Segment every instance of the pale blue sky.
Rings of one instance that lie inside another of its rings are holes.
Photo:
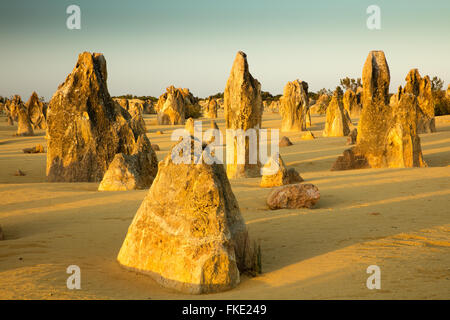
[[[438,75],[447,85],[450,80],[450,0],[423,1],[409,0],[372,1],[360,0],[323,1],[279,0],[230,0],[102,1],[48,0],[30,1],[16,0],[7,2],[2,0],[0,4],[0,95],[8,96],[18,92],[26,101],[33,90],[49,99],[75,65],[78,54],[83,51],[103,52],[107,60],[109,77],[108,84],[111,95],[127,94],[160,96],[167,86],[188,87],[195,95],[206,96],[223,90],[236,52],[242,50],[247,53],[251,73],[261,82],[263,90],[276,94],[281,93],[286,82],[297,78],[307,81],[313,91],[323,88],[334,88],[342,77],[360,77],[364,62],[370,50],[384,50],[391,70],[391,91],[404,82],[407,72],[412,68],[419,68],[420,74]],[[81,8],[81,30],[67,30],[66,25],[66,6],[77,3]],[[371,31],[366,28],[366,8],[373,3],[381,7],[381,30]]]

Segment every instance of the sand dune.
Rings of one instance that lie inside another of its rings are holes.
[[[286,165],[296,168],[306,182],[315,184],[321,192],[321,199],[314,209],[269,211],[264,201],[270,189],[259,188],[259,178],[231,180],[231,184],[252,237],[261,243],[264,273],[254,278],[244,278],[238,287],[229,291],[211,295],[189,296],[163,288],[147,276],[128,271],[120,267],[116,259],[128,227],[147,191],[97,192],[98,183],[47,183],[45,173],[46,154],[23,154],[22,149],[41,143],[45,146],[45,131],[37,130],[34,137],[12,137],[17,128],[7,125],[4,117],[0,117],[0,223],[7,239],[0,242],[0,299],[325,299],[450,299],[450,116],[436,117],[437,133],[421,135],[423,154],[428,168],[370,169],[330,172],[331,165],[346,147],[346,138],[322,138],[325,116],[313,116],[312,131],[318,139],[303,141],[299,132],[286,134],[295,145],[279,149]],[[171,145],[170,132],[183,126],[155,126],[155,115],[145,115],[149,139],[160,146],[157,156],[161,161]],[[77,264],[82,272],[81,290],[68,290],[66,286],[66,267]],[[381,290],[369,290],[366,286],[366,267],[374,264],[381,268]],[[278,114],[264,113],[263,128],[279,128],[281,120]],[[224,130],[223,115],[219,113],[218,126]],[[25,172],[26,176],[13,176],[17,168]],[[209,120],[204,119],[204,129],[209,128]],[[155,134],[160,129],[164,134]]]

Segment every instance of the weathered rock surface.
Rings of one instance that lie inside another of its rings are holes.
[[[278,113],[280,108],[280,101],[277,100],[273,100],[269,106],[269,110],[273,113]]]
[[[283,95],[280,99],[280,113],[282,118],[281,129],[282,132],[294,132],[306,130],[306,122],[308,106],[308,85],[306,82],[297,80],[287,83],[284,89]]]
[[[174,125],[183,124],[185,123],[186,111],[185,101],[182,92],[178,89],[173,86],[171,86],[166,89],[166,93],[160,96],[156,106],[158,124],[169,125],[169,124]]]
[[[315,138],[314,134],[310,131],[308,130],[307,132],[302,135],[301,139],[304,140],[314,140]]]
[[[322,115],[326,113],[327,108],[331,100],[331,98],[330,96],[326,94],[322,94],[317,100],[314,105],[310,106],[310,112],[314,114],[318,114]]]
[[[360,120],[358,125],[357,144],[351,151],[338,159],[333,168],[337,170],[365,167],[379,168],[384,167],[422,167],[427,165],[423,160],[419,137],[417,133],[417,113],[418,107],[417,98],[412,94],[399,91],[397,98],[398,102],[390,106],[388,93],[390,80],[389,68],[384,53],[379,50],[370,52],[363,69],[363,89],[362,102],[363,106]]]
[[[240,50],[236,55],[224,93],[224,107],[226,128],[236,130],[241,129],[245,132],[250,129],[255,129],[258,134],[261,124],[262,111],[261,86],[258,80],[254,79],[249,71],[246,54]],[[250,142],[248,138],[245,138],[245,145],[239,146],[236,138],[233,146],[227,146],[227,151],[234,147],[234,159],[231,163],[227,163],[227,172],[228,178],[249,177],[255,177],[260,176],[260,164],[258,158],[255,163],[250,163]],[[243,148],[245,155],[245,163],[241,164],[237,163],[238,146]],[[256,144],[256,158],[259,157],[258,145]]]
[[[278,209],[287,209],[310,208],[314,206],[318,202],[320,198],[320,193],[317,187],[312,184],[291,184],[276,188],[270,192],[267,198],[267,204],[269,208],[273,210]]]
[[[417,133],[425,133],[436,132],[435,121],[435,111],[434,109],[435,105],[432,93],[432,89],[431,82],[428,76],[422,78],[419,73],[418,69],[411,69],[406,78],[406,84],[403,90],[403,93],[408,93],[413,95],[416,97],[419,109],[418,108],[417,121]]]
[[[4,236],[3,231],[0,225],[0,240],[4,240]]]
[[[44,103],[40,101],[38,96],[36,92],[33,92],[28,101],[26,105],[29,117],[34,129],[46,129],[46,120],[44,114]]]
[[[135,153],[137,146],[141,146],[143,150],[151,150],[151,145],[144,132],[132,128],[131,121],[131,115],[111,99],[107,87],[107,75],[106,60],[102,54],[85,52],[79,55],[76,66],[52,97],[47,110],[47,177],[50,182],[89,182],[100,181],[117,152],[129,155]],[[151,165],[156,167],[156,163]]]
[[[25,105],[20,101],[20,104],[15,106],[15,111],[17,115],[18,127],[16,135],[19,136],[32,136],[35,134],[34,133],[31,121]]]
[[[134,102],[130,102],[129,104],[128,111],[131,116],[130,124],[133,131],[134,132],[138,132],[142,133],[147,131],[145,121],[143,117],[143,107],[141,104]]]
[[[150,187],[157,172],[157,159],[153,149],[144,150],[138,147],[135,153],[128,155],[122,153],[116,154],[101,182],[98,189],[100,191],[122,191],[138,189],[146,189]]]
[[[163,286],[192,294],[211,293],[231,289],[239,283],[241,273],[260,272],[260,260],[256,246],[250,242],[245,223],[225,172],[223,165],[217,164],[208,165],[204,163],[194,165],[193,142],[191,142],[191,164],[176,164],[172,162],[171,151],[159,165],[158,173],[148,193],[135,216],[118,255],[118,260],[121,265],[132,270],[150,275]]]
[[[343,102],[344,110],[346,110],[350,117],[359,117],[360,115],[361,110],[361,106],[358,102],[358,101],[356,93],[349,89],[348,91],[347,89],[343,96]]]
[[[303,179],[294,168],[287,169],[279,153],[277,159],[278,157],[277,163],[273,163],[275,159],[271,157],[264,166],[262,178],[260,184],[261,187],[272,187],[285,185],[290,184],[298,183],[303,181]],[[273,170],[278,167],[277,173],[272,173]],[[264,173],[264,170],[268,170],[268,174]]]
[[[293,145],[293,144],[288,137],[284,136],[280,139],[279,146],[280,147],[285,147]]]
[[[324,128],[323,135],[325,137],[337,137],[346,136],[350,133],[349,124],[349,119],[347,114],[345,113],[344,108],[342,101],[342,97],[343,93],[340,87],[337,87],[329,104],[327,108],[326,115],[325,130]]]

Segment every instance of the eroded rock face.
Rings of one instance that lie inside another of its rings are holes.
[[[280,99],[280,113],[282,118],[281,131],[286,132],[294,132],[306,130],[306,121],[309,101],[308,98],[308,84],[303,81],[295,80],[287,83],[284,89],[283,95]]]
[[[421,167],[426,165],[422,158],[422,153],[420,147],[420,139],[417,134],[416,126],[417,122],[417,100],[412,94],[404,94],[399,97],[399,101],[396,106],[390,106],[388,92],[390,79],[389,68],[384,53],[379,50],[370,52],[363,69],[363,89],[362,102],[363,106],[358,126],[357,145],[353,150],[353,154],[358,158],[364,157],[371,168],[389,167]]]
[[[324,128],[323,135],[325,137],[337,137],[346,136],[350,133],[349,124],[349,120],[348,116],[345,112],[342,100],[343,93],[340,87],[337,87],[329,104],[327,108],[326,115],[325,130]]]
[[[34,129],[46,129],[46,120],[44,114],[44,103],[40,101],[38,96],[36,92],[33,92],[28,101],[26,105],[29,117]]]
[[[260,184],[261,187],[272,187],[285,185],[290,184],[298,183],[303,181],[303,179],[294,168],[287,169],[280,155],[278,153],[278,165],[274,163],[274,158],[271,157],[264,166],[264,170],[269,170],[278,166],[277,172],[273,174],[269,174],[273,172],[271,171],[267,174],[263,173],[262,178]]]
[[[361,110],[361,106],[358,102],[357,96],[356,93],[349,89],[348,91],[347,89],[343,96],[343,104],[344,108],[351,117],[359,117]]]
[[[173,86],[171,86],[166,89],[166,93],[160,96],[156,106],[158,124],[168,125],[169,124],[173,125],[184,124],[185,122],[185,116],[186,110],[184,98],[181,91]]]
[[[131,127],[131,115],[111,99],[107,87],[107,77],[106,60],[102,54],[85,52],[79,55],[76,66],[63,83],[58,87],[49,104],[47,112],[47,177],[50,182],[89,182],[100,181],[114,157],[117,153],[134,154],[140,136],[145,149],[152,148],[145,133]]]
[[[318,114],[322,115],[326,113],[326,110],[331,100],[331,98],[330,96],[326,94],[322,94],[317,100],[314,105],[313,104],[310,108],[310,112],[314,114]]]
[[[134,102],[130,102],[132,103],[129,103],[128,111],[131,116],[130,124],[133,131],[134,132],[146,132],[146,126],[145,121],[143,117],[143,107],[141,104]]]
[[[403,93],[408,93],[414,95],[417,99],[418,107],[419,107],[417,116],[417,133],[425,133],[436,132],[435,121],[435,111],[434,109],[435,105],[434,100],[432,94],[432,89],[431,82],[428,76],[422,78],[419,73],[418,69],[411,69],[406,78],[406,84],[403,90]]]
[[[204,163],[194,165],[193,141],[191,145],[191,164],[175,164],[172,160],[171,151],[159,165],[158,173],[147,195],[135,216],[118,255],[118,260],[121,265],[132,270],[150,275],[163,286],[193,294],[210,293],[231,289],[239,283],[241,274],[258,269],[258,250],[251,242],[236,199],[232,191],[223,165],[217,164],[208,165]]]
[[[276,188],[270,192],[267,198],[267,203],[268,207],[272,210],[279,209],[287,209],[310,208],[314,206],[318,202],[320,198],[320,193],[317,187],[312,184],[291,184]]]
[[[22,102],[19,96],[19,100],[15,101],[13,106],[14,114],[17,115],[18,127],[16,135],[19,136],[33,136],[34,134],[33,127],[26,107]]]
[[[4,240],[4,236],[1,226],[0,227],[0,240]]]
[[[258,80],[254,79],[249,71],[246,54],[240,51],[236,55],[224,93],[224,106],[226,129],[241,129],[245,132],[250,129],[255,129],[258,134],[261,125],[262,109],[261,90],[261,86]],[[233,162],[227,164],[227,174],[229,178],[248,177],[255,177],[260,176],[260,164],[258,159],[253,165],[249,160],[250,144],[248,137],[245,140],[245,144],[243,147],[245,154],[245,164],[237,164],[237,140],[235,137],[234,150],[234,158]],[[257,159],[259,153],[257,144]],[[226,147],[231,149],[231,146]]]

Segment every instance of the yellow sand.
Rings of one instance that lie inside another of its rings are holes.
[[[240,285],[231,291],[212,295],[188,296],[161,287],[149,277],[125,270],[118,265],[116,258],[129,225],[147,191],[97,192],[98,183],[47,183],[45,175],[46,154],[24,154],[21,149],[41,143],[45,146],[45,131],[37,131],[36,137],[13,137],[16,127],[9,127],[2,116],[0,121],[0,223],[7,239],[0,242],[0,299],[293,299],[450,299],[450,116],[437,117],[437,133],[421,135],[423,153],[429,167],[409,169],[372,169],[332,172],[328,169],[346,147],[346,138],[323,138],[324,117],[313,116],[313,130],[316,140],[301,140],[302,133],[286,134],[295,145],[279,149],[286,165],[295,167],[307,183],[317,184],[322,197],[315,209],[269,211],[264,202],[270,189],[259,188],[259,179],[241,179],[230,182],[252,236],[261,242],[264,273],[255,278],[243,278]],[[157,126],[153,115],[145,115],[151,143],[161,146],[157,157],[162,160],[171,145],[170,131],[183,126]],[[77,264],[81,269],[81,290],[68,290],[66,286],[66,267]],[[381,290],[370,290],[366,288],[367,267],[374,264],[381,268]],[[279,128],[281,121],[278,114],[264,113],[263,128]],[[224,128],[223,114],[219,113],[218,126]],[[13,176],[16,169],[21,169],[27,176]],[[209,120],[204,120],[204,127],[209,128]],[[165,134],[157,135],[156,130],[163,130]]]

